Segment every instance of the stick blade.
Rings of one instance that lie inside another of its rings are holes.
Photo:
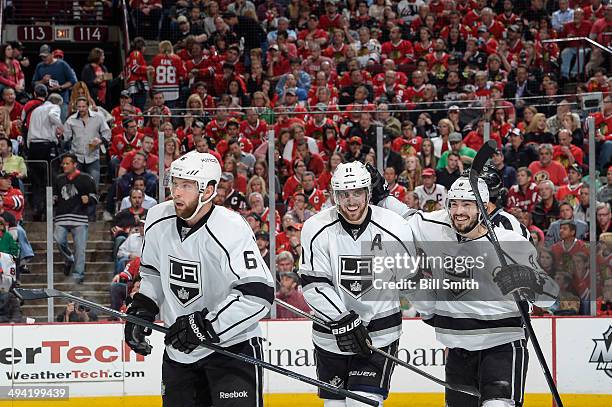
[[[13,291],[18,298],[25,301],[45,299],[56,296],[57,290],[51,289],[33,289],[15,288]]]
[[[490,159],[497,148],[497,144],[495,140],[489,140],[479,149],[476,155],[473,160],[470,172],[475,171],[479,175],[483,169],[488,159]]]

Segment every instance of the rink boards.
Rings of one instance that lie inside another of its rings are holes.
[[[163,336],[154,332],[150,338],[155,351],[146,359],[133,353],[123,343],[123,325],[117,323],[0,325],[0,386],[49,386],[68,385],[70,394],[69,401],[40,402],[26,401],[14,402],[0,401],[0,406],[50,405],[55,406],[151,406],[160,405],[161,358],[163,350]],[[612,318],[577,317],[573,318],[535,318],[534,325],[547,360],[567,406],[612,406]],[[311,377],[316,377],[313,350],[310,338],[310,323],[306,321],[268,321],[261,324],[267,339],[265,355],[268,361]],[[403,334],[400,345],[399,357],[438,377],[444,378],[444,349],[435,339],[434,330],[417,319],[406,319],[403,324]],[[443,406],[442,388],[404,368],[396,367],[392,383],[392,394],[385,406]],[[313,387],[273,373],[266,373],[265,388],[267,406],[321,406]],[[534,352],[530,350],[526,406],[552,406],[544,378]]]

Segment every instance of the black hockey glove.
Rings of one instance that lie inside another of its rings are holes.
[[[371,342],[369,334],[366,328],[363,324],[360,318],[352,309],[350,312],[343,314],[339,320],[331,322],[329,325],[333,335],[335,336],[340,351],[354,353],[364,356],[369,356],[372,352],[368,346]]]
[[[371,178],[371,195],[370,204],[377,205],[380,201],[389,196],[388,184],[382,175],[378,171],[378,170],[369,163],[367,163],[366,168],[370,174]]]
[[[543,289],[544,281],[532,267],[516,264],[510,264],[500,269],[494,274],[493,279],[499,287],[503,295],[505,295],[517,292],[527,297],[525,299],[533,301],[536,294],[543,294]]]
[[[124,327],[124,333],[125,341],[132,350],[137,353],[145,356],[151,353],[152,347],[149,342],[145,337],[151,334],[151,329],[143,327],[128,321]],[[156,316],[159,312],[159,308],[152,299],[140,293],[136,293],[128,307],[126,313],[150,322],[154,322]]]
[[[220,342],[220,338],[214,331],[211,321],[205,318],[208,311],[206,308],[204,310],[194,312],[190,314],[178,317],[165,336],[165,344],[169,345],[182,352],[189,354],[198,347],[201,343],[206,342],[216,343]]]

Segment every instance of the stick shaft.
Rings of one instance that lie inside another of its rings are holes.
[[[528,338],[532,340],[533,347],[544,374],[546,380],[557,407],[563,407],[559,393],[544,356],[540,345],[532,325],[528,312],[522,305],[522,301],[518,293],[514,292],[513,296],[520,314],[527,333]],[[495,233],[492,222],[478,189],[478,176],[482,168],[474,168],[474,165],[470,171],[469,181],[475,196],[478,208],[483,217],[484,223],[493,246],[499,259],[501,267],[509,265]],[[474,162],[483,163],[487,160],[480,156],[478,161],[475,157]],[[492,150],[489,148],[482,151]]]
[[[353,399],[374,407],[378,407],[378,402],[369,398],[354,393],[348,390],[334,386],[328,383],[309,377],[252,357],[242,354],[233,353],[218,345],[205,342],[200,345],[225,356],[258,366],[275,372],[293,379],[307,383],[345,397]],[[105,313],[144,327],[166,334],[169,329],[165,327],[150,322],[132,315],[126,314],[88,300],[55,290],[54,291],[52,296],[63,297],[74,301]]]
[[[438,384],[453,390],[464,392],[478,397],[480,396],[479,392],[474,388],[458,388],[434,376],[427,373],[376,347],[369,343],[368,342],[368,347],[373,351],[403,367],[404,367]],[[301,310],[298,308],[281,300],[275,299],[276,303],[285,308],[299,315],[304,317],[325,328],[329,328],[326,322],[319,318]]]

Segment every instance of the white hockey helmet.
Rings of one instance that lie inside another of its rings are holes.
[[[371,188],[371,176],[364,164],[358,161],[355,161],[350,163],[342,163],[338,165],[331,179],[332,191],[351,190],[349,189]]]
[[[451,200],[463,200],[476,201],[476,197],[473,191],[468,177],[461,176],[451,185],[446,198],[446,207],[449,208]],[[489,202],[489,191],[486,182],[480,178],[478,180],[478,189],[483,202],[485,204]]]
[[[174,177],[183,179],[196,181],[200,194],[200,198],[198,202],[198,206],[192,215],[184,220],[191,220],[199,211],[203,205],[211,201],[217,194],[217,187],[219,183],[221,175],[221,167],[216,157],[208,153],[200,153],[194,150],[186,154],[172,162],[169,173],[170,177],[170,182]],[[207,186],[214,181],[214,191],[212,195],[204,201],[200,200]]]

